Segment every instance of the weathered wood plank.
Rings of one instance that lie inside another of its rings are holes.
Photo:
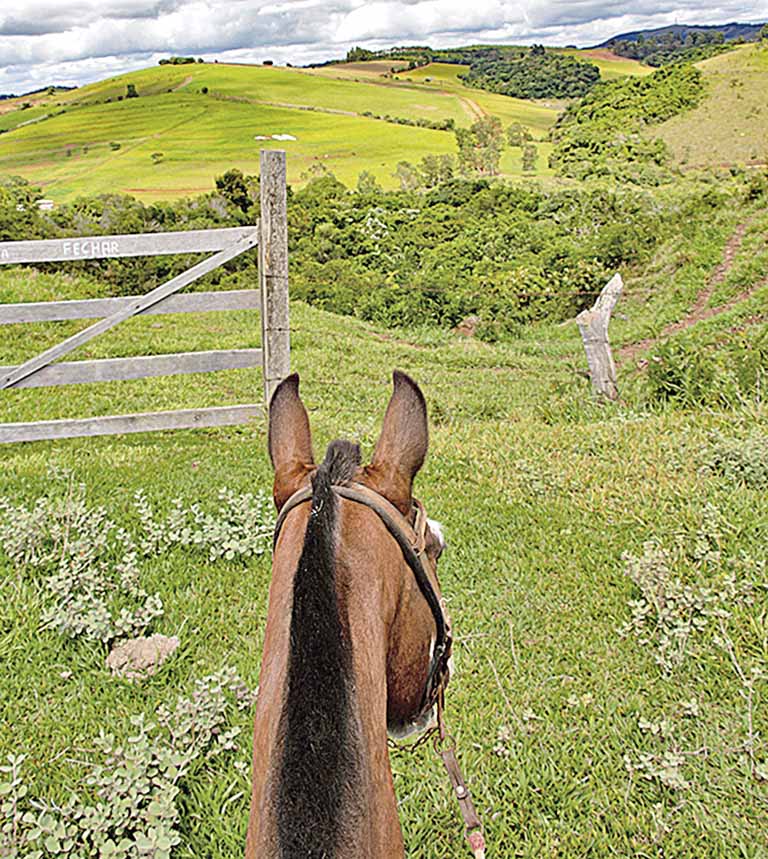
[[[143,378],[248,368],[262,365],[262,349],[240,349],[176,353],[154,356],[143,356],[58,363],[50,365],[17,383],[16,388],[26,388],[129,380]],[[10,374],[16,367],[0,367],[0,375]]]
[[[0,389],[11,387],[32,374],[129,318],[142,312],[252,247],[258,242],[257,234],[253,232],[223,251],[201,262],[136,300],[129,305],[39,354],[15,369],[12,373],[0,376]]]
[[[4,242],[0,243],[0,264],[7,265],[11,264],[79,260],[221,251],[235,243],[246,241],[257,231],[256,227],[228,228],[143,234],[128,234],[43,240]]]
[[[264,382],[265,400],[268,405],[276,385],[290,373],[290,330],[288,304],[288,250],[286,172],[286,156],[283,150],[262,150],[260,157],[260,204],[259,275],[262,298],[262,345],[264,352]]]
[[[71,419],[26,423],[0,424],[0,444],[18,442],[143,432],[234,425],[243,424],[264,415],[264,407],[259,404],[242,405],[162,412],[131,414],[83,419]]]
[[[60,321],[97,318],[103,318],[128,307],[141,296],[47,302],[34,302],[0,305],[0,325],[7,324]],[[174,313],[185,313],[242,310],[261,310],[260,292],[255,289],[246,289],[173,295],[143,311],[140,315],[162,315]]]
[[[608,339],[608,328],[610,317],[623,289],[623,280],[618,272],[604,287],[592,308],[581,312],[576,318],[585,349],[593,390],[597,395],[613,400],[617,399],[619,395],[616,370]]]

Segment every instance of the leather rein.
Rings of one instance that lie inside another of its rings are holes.
[[[375,512],[397,543],[406,562],[413,574],[420,591],[430,607],[435,622],[436,637],[420,708],[414,722],[437,705],[437,727],[430,729],[425,736],[409,748],[415,749],[436,730],[435,748],[445,767],[464,820],[466,840],[476,859],[485,857],[485,843],[480,819],[477,815],[455,754],[455,743],[446,733],[443,715],[444,693],[449,677],[449,661],[452,649],[452,637],[449,623],[441,601],[427,572],[426,564],[430,564],[426,551],[427,516],[422,504],[414,499],[412,511],[413,524],[383,496],[360,482],[332,484],[332,491],[338,496],[367,507]],[[286,517],[296,507],[313,499],[313,488],[308,486],[293,493],[280,509],[274,530],[273,549],[276,544]]]
[[[450,629],[441,601],[426,570],[425,563],[429,563],[426,553],[427,518],[423,505],[414,499],[413,524],[393,505],[380,494],[360,482],[333,484],[332,489],[336,495],[367,507],[376,513],[398,545],[406,563],[411,570],[421,593],[429,606],[435,622],[436,638],[420,707],[415,719],[430,710],[437,702],[448,680],[452,641]],[[282,506],[275,525],[273,547],[276,543],[287,515],[298,506],[312,500],[313,488],[309,486],[296,491]]]

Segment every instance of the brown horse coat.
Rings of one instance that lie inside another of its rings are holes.
[[[347,442],[333,442],[319,468],[314,462],[308,416],[298,394],[298,375],[285,380],[276,391],[270,407],[269,449],[275,473],[274,498],[279,510],[298,489],[314,483],[312,505],[304,502],[287,513],[275,547],[254,734],[253,786],[246,852],[247,859],[400,859],[404,852],[387,749],[387,728],[401,732],[419,714],[435,635],[435,621],[397,544],[374,511],[329,492],[331,483],[355,480],[380,494],[406,516],[412,514],[412,480],[424,461],[428,445],[426,407],[420,389],[408,376],[395,372],[392,395],[370,466],[359,466],[359,449]],[[428,534],[427,556],[436,563],[443,542],[437,534]]]

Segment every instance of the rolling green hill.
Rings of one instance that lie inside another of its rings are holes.
[[[280,146],[289,152],[289,180],[296,185],[320,169],[327,168],[352,187],[361,171],[370,171],[384,187],[395,187],[394,169],[400,160],[418,161],[423,155],[455,152],[455,137],[449,132],[386,122],[382,117],[425,123],[449,120],[464,126],[492,112],[505,123],[523,122],[539,140],[557,118],[555,109],[464,88],[458,81],[439,87],[422,82],[379,79],[378,73],[356,79],[331,77],[326,69],[315,71],[283,68],[213,64],[156,67],[120,76],[67,93],[40,98],[25,110],[18,99],[1,106],[0,173],[18,174],[42,186],[46,195],[60,201],[85,193],[116,189],[147,199],[167,198],[211,189],[214,176],[233,166],[255,174],[260,147]],[[520,151],[507,150],[500,169],[509,176],[521,174]],[[546,173],[547,144],[542,145],[540,171]],[[124,98],[128,85],[134,85],[139,98]],[[277,141],[270,139],[277,134],[291,137]]]
[[[765,98],[768,91],[768,46],[757,44],[749,44],[696,64],[703,74],[706,91],[705,98],[699,106],[691,111],[671,119],[656,129],[654,134],[665,142],[678,164],[690,168],[765,163],[768,159],[768,103]]]

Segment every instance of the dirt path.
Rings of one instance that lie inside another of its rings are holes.
[[[757,289],[763,286],[763,281],[718,307],[706,307],[718,285],[722,283],[733,265],[735,257],[741,246],[746,231],[753,219],[749,219],[738,225],[726,244],[722,260],[714,271],[707,284],[699,293],[694,304],[685,317],[666,326],[658,337],[645,339],[625,346],[615,352],[617,359],[622,362],[633,361],[637,356],[662,339],[690,328],[698,322],[708,319],[727,311],[748,297]]]
[[[193,81],[193,76],[189,75],[177,85],[173,89],[174,92],[178,91],[187,86]]]
[[[482,107],[476,102],[464,96],[457,96],[458,99],[462,108],[468,116],[473,122],[484,119],[486,115],[486,113]]]

